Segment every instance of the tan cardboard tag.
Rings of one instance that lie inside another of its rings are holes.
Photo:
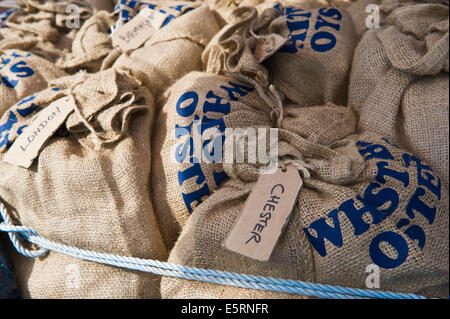
[[[255,48],[253,53],[259,64],[274,54],[290,40],[288,39],[276,34],[270,34],[259,39],[259,40]]]
[[[273,174],[261,174],[258,179],[245,204],[242,212],[222,245],[227,249],[245,256],[261,261],[268,261],[273,250],[288,220],[297,199],[297,196],[303,183],[297,169],[293,166],[288,166],[285,172],[279,169]]]
[[[167,15],[148,8],[144,8],[132,19],[127,23],[119,27],[113,34],[111,38],[113,46],[118,46],[122,51],[139,48],[154,32],[160,28],[163,23],[167,18]]]
[[[3,157],[3,161],[13,165],[29,168],[34,160],[38,155],[45,142],[51,137],[64,122],[68,116],[74,109],[74,102],[72,97],[68,96],[53,102],[39,112],[36,118],[29,126],[25,128],[21,135],[17,138],[13,144]]]

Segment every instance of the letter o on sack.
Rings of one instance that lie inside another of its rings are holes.
[[[321,52],[325,52],[330,50],[333,49],[336,44],[336,37],[332,34],[328,32],[322,31],[320,31],[313,35],[311,39],[311,47],[316,51]]]
[[[176,108],[177,112],[180,116],[187,117],[191,116],[194,112],[197,106],[198,100],[198,95],[196,92],[190,91],[183,94],[182,94],[177,103]],[[183,102],[187,101],[188,100],[192,100],[192,102],[186,106],[182,107]]]
[[[380,267],[387,269],[395,268],[402,264],[408,257],[409,249],[408,245],[405,239],[400,235],[396,233],[390,231],[386,231],[374,237],[370,245],[369,250],[370,256],[374,263]],[[397,258],[393,259],[386,255],[380,248],[380,242],[386,242],[397,251]]]

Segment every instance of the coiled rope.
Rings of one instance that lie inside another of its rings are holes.
[[[278,278],[242,274],[217,270],[205,269],[190,267],[154,260],[127,257],[81,249],[58,243],[45,239],[29,227],[14,225],[10,216],[4,205],[0,202],[0,214],[4,221],[0,225],[0,231],[8,233],[10,240],[18,252],[27,257],[34,258],[45,255],[50,251],[56,252],[76,258],[122,268],[152,273],[158,275],[218,284],[222,285],[302,295],[330,299],[360,299],[367,298],[390,299],[426,299],[426,297],[410,294],[374,290],[351,288]],[[22,245],[24,239],[40,247],[38,250],[30,250]]]

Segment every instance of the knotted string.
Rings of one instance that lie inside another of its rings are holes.
[[[17,251],[23,255],[28,257],[33,258],[39,257],[45,255],[48,251],[47,249],[41,248],[37,250],[32,250],[25,247],[22,243],[22,239],[19,235],[19,233],[35,233],[28,228],[23,226],[15,226],[11,218],[7,213],[6,208],[0,200],[0,212],[4,222],[0,224],[0,231],[7,232],[10,239]]]
[[[287,160],[282,160],[279,166],[284,171],[285,171],[287,166],[292,166],[296,167],[299,172],[304,179],[309,179],[311,176],[310,170],[314,168],[311,164],[306,163],[304,160],[300,159],[285,159]]]
[[[267,105],[271,108],[270,116],[274,123],[277,128],[281,128],[281,124],[283,119],[283,105],[281,96],[272,83],[266,88],[261,85],[256,81],[251,78],[240,73],[223,70],[228,74],[235,79],[241,82],[251,86],[255,88],[258,94],[265,103]]]

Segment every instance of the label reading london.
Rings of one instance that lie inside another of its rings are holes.
[[[3,158],[3,161],[13,165],[29,168],[45,143],[64,122],[69,114],[74,110],[74,100],[70,97],[64,97],[53,102],[41,111],[38,114],[36,118],[23,132],[16,140]]]

